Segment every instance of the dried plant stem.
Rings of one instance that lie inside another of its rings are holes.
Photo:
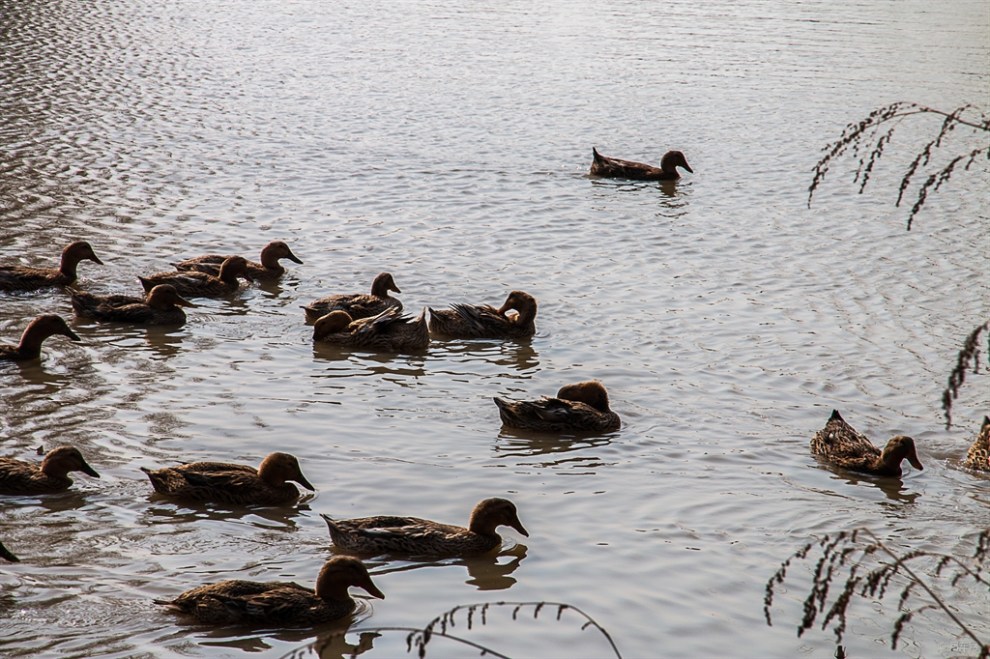
[[[946,420],[946,429],[951,428],[951,409],[954,401],[958,396],[958,391],[964,382],[966,374],[972,363],[973,373],[978,372],[979,358],[979,338],[980,334],[990,329],[990,319],[974,329],[968,336],[964,343],[963,348],[959,351],[956,364],[949,376],[947,385],[942,394],[942,405]],[[990,332],[988,332],[988,344],[987,351],[988,363],[990,363]]]

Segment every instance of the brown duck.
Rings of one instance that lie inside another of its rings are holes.
[[[354,320],[377,315],[389,308],[395,308],[401,312],[402,306],[401,301],[388,295],[389,291],[401,293],[390,273],[384,272],[376,276],[373,281],[370,294],[343,294],[327,296],[316,300],[303,307],[308,321],[314,321],[334,310],[346,311]]]
[[[349,347],[363,348],[393,352],[415,352],[425,350],[429,343],[429,332],[425,316],[425,309],[416,320],[403,314],[394,306],[375,316],[353,320],[346,311],[333,311],[317,320],[314,325],[313,336],[314,341]]]
[[[202,586],[186,591],[172,600],[155,600],[155,603],[167,606],[179,613],[191,616],[200,622],[213,625],[242,624],[267,627],[275,626],[282,627],[309,626],[342,618],[355,610],[356,604],[347,591],[349,586],[360,587],[374,597],[384,599],[384,595],[373,582],[365,566],[356,558],[336,555],[326,562],[318,575],[314,591],[293,582],[257,582],[242,580],[229,580]]]
[[[143,298],[120,295],[99,296],[79,291],[70,291],[72,306],[78,316],[107,321],[146,325],[157,325],[180,326],[186,322],[186,314],[180,307],[195,307],[196,305],[181,297],[171,284],[158,284]]]
[[[905,458],[917,469],[923,469],[916,451],[914,440],[906,436],[896,436],[890,439],[882,451],[875,446],[862,434],[853,429],[841,416],[837,410],[834,410],[823,429],[817,432],[810,442],[811,452],[831,464],[851,470],[886,476],[900,477],[902,473],[901,463]]]
[[[139,278],[145,291],[149,292],[156,286],[162,284],[171,284],[180,295],[192,297],[209,297],[214,298],[227,296],[237,292],[240,287],[239,277],[250,281],[246,258],[239,256],[232,256],[223,261],[218,276],[196,271],[162,272]]]
[[[15,346],[7,345],[0,345],[0,361],[25,361],[39,358],[42,343],[48,338],[54,335],[63,335],[74,341],[80,341],[79,336],[69,328],[64,319],[54,314],[46,314],[38,317],[31,321],[22,333],[19,343]]]
[[[968,450],[964,466],[971,469],[985,471],[990,471],[990,417],[985,416],[980,430],[975,440]]]
[[[54,493],[68,489],[73,481],[66,475],[72,471],[80,471],[95,478],[100,478],[99,474],[87,463],[78,449],[68,446],[60,446],[49,451],[40,464],[9,458],[0,457],[0,494],[13,495],[28,495]]]
[[[478,306],[463,304],[454,304],[448,309],[441,310],[429,309],[430,315],[429,329],[434,334],[449,338],[476,338],[505,339],[530,338],[536,333],[535,320],[537,312],[537,302],[534,297],[522,291],[511,291],[501,307],[497,309],[489,305]],[[506,313],[511,309],[517,313],[511,316]]]
[[[604,385],[597,381],[587,381],[562,386],[555,397],[546,397],[533,401],[510,401],[496,397],[494,401],[498,407],[503,424],[510,427],[549,432],[588,431],[604,432],[616,430],[622,425],[619,416],[610,409],[608,395]]]
[[[70,243],[62,252],[60,266],[56,268],[40,268],[21,266],[0,266],[0,291],[29,291],[43,288],[63,286],[74,283],[77,278],[77,267],[80,261],[89,260],[101,265],[102,261],[98,258],[89,243],[84,241]]]
[[[156,492],[175,499],[232,504],[276,505],[296,501],[300,495],[298,489],[288,481],[293,481],[312,491],[316,490],[303,475],[296,457],[286,453],[276,452],[267,456],[257,469],[244,465],[215,462],[197,462],[159,469],[140,468],[147,474]]]
[[[495,532],[498,526],[507,525],[528,538],[528,533],[521,524],[514,503],[502,498],[489,498],[478,503],[472,511],[468,528],[445,524],[413,517],[385,516],[336,520],[324,514],[320,515],[327,523],[333,544],[340,550],[366,555],[397,554],[421,557],[457,556],[484,553],[501,546],[501,537]]]
[[[643,180],[674,181],[681,177],[676,167],[681,167],[687,171],[693,173],[682,152],[675,150],[669,151],[662,157],[659,168],[647,164],[603,156],[593,147],[593,162],[590,169],[590,175],[599,177],[620,178]]]
[[[252,279],[262,281],[273,281],[278,279],[287,271],[280,263],[281,259],[286,258],[298,264],[303,264],[301,260],[294,255],[288,245],[282,241],[272,241],[261,250],[260,263],[247,261],[247,271]],[[222,264],[230,255],[209,254],[188,259],[175,264],[176,269],[180,271],[197,271],[218,276]]]

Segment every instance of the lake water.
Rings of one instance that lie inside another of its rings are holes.
[[[854,159],[839,161],[809,207],[806,192],[821,149],[874,108],[902,99],[949,110],[967,102],[988,108],[990,23],[984,1],[738,2],[310,2],[0,1],[0,262],[47,266],[70,240],[87,239],[105,264],[82,263],[80,286],[95,292],[139,292],[136,277],[198,253],[257,253],[269,240],[284,239],[301,260],[278,285],[252,286],[230,300],[201,300],[181,330],[146,330],[72,320],[83,342],[50,339],[38,364],[0,366],[0,445],[5,456],[35,459],[37,446],[76,444],[103,478],[79,477],[64,496],[2,498],[0,538],[23,562],[0,565],[0,654],[7,656],[338,656],[358,648],[372,658],[405,653],[403,632],[358,633],[371,627],[418,627],[458,604],[551,601],[579,606],[611,633],[624,657],[832,657],[831,632],[795,635],[811,564],[797,564],[767,627],[761,610],[765,582],[788,555],[813,537],[865,525],[894,547],[971,554],[976,533],[990,520],[990,480],[958,467],[990,403],[986,375],[969,375],[946,430],[940,394],[965,336],[988,316],[990,208],[986,160],[952,177],[906,232],[908,209],[893,207],[902,168],[939,126],[936,118],[904,120],[864,195],[856,194]],[[463,524],[473,503],[490,495],[512,498],[531,537],[506,530],[503,555],[470,561],[372,561],[369,567],[387,598],[366,608],[343,644],[320,631],[216,630],[185,624],[151,601],[225,577],[312,582],[331,550],[321,513],[349,517],[395,512]],[[537,337],[527,342],[434,342],[424,356],[394,356],[314,348],[299,305],[329,293],[364,291],[381,270],[393,273],[407,311],[459,302],[500,304],[510,289],[525,289],[540,300]],[[213,458],[255,464],[273,449],[294,453],[318,492],[293,507],[233,511],[177,505],[155,497],[139,468]],[[618,433],[567,439],[502,430],[491,396],[534,398],[588,377],[602,379],[624,424]],[[605,641],[574,613],[533,615],[495,607],[484,625],[455,628],[464,637],[515,657],[612,656]],[[819,465],[807,445],[834,407],[878,444],[897,433],[915,437],[925,471],[908,470],[902,482],[858,477]],[[592,146],[609,155],[655,162],[667,148],[682,149],[694,170],[674,186],[588,178]],[[885,655],[897,597],[854,605],[846,645],[851,656]],[[976,652],[943,616],[930,612],[911,621],[897,654],[934,657]],[[12,342],[40,312],[73,313],[63,291],[0,296],[0,340]],[[989,596],[965,585],[951,595],[986,640]],[[427,656],[474,656],[466,645],[434,638]],[[973,144],[958,130],[949,150]]]

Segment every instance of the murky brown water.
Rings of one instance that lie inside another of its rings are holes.
[[[867,196],[855,195],[846,161],[807,208],[806,191],[820,148],[873,108],[900,99],[951,109],[967,101],[987,106],[989,36],[985,2],[665,2],[456,4],[299,2],[154,3],[137,0],[103,3],[0,1],[0,261],[46,265],[72,239],[89,239],[106,265],[81,264],[82,286],[97,292],[137,292],[136,276],[205,251],[256,253],[270,239],[285,239],[302,260],[279,285],[249,288],[232,300],[204,301],[181,330],[144,330],[73,321],[83,343],[50,339],[39,364],[0,367],[2,455],[32,458],[38,445],[79,445],[103,479],[80,477],[67,495],[0,500],[0,537],[23,561],[0,565],[0,652],[6,656],[284,656],[327,636],[327,630],[279,632],[186,627],[151,602],[202,582],[236,577],[311,582],[330,550],[320,511],[344,517],[393,512],[462,523],[476,500],[497,494],[515,500],[530,538],[507,531],[507,551],[496,559],[371,565],[387,598],[362,613],[357,626],[418,626],[457,604],[502,600],[566,602],[582,608],[611,632],[624,656],[832,656],[830,633],[794,637],[803,591],[778,594],[777,625],[768,629],[761,614],[763,585],[781,561],[813,535],[866,524],[894,545],[969,553],[974,532],[988,522],[990,482],[957,466],[990,401],[985,375],[966,381],[950,432],[943,429],[939,394],[963,337],[986,317],[989,300],[987,165],[955,177],[905,233],[906,209],[893,209],[898,173],[923,133],[913,123],[902,126]],[[407,310],[465,300],[497,303],[514,287],[542,301],[532,342],[435,342],[424,356],[390,357],[313,348],[299,305],[328,293],[364,290],[382,269],[393,272]],[[220,457],[253,464],[276,448],[296,454],[318,493],[294,507],[236,512],[179,506],[155,498],[138,467]],[[562,441],[501,430],[491,396],[534,397],[590,376],[604,380],[625,426],[605,436]],[[878,442],[900,432],[916,437],[925,467],[895,486],[828,470],[811,458],[806,443],[834,407]],[[609,656],[608,646],[574,616],[512,622],[505,611],[464,635],[514,656]],[[654,161],[668,147],[682,148],[695,171],[674,188],[587,179],[592,144],[608,154]],[[14,342],[29,319],[45,311],[73,317],[66,295],[55,291],[0,297],[0,339]],[[973,652],[939,616],[913,620],[903,653],[933,657]],[[859,606],[847,646],[853,657],[877,654],[896,614],[892,604]],[[404,653],[403,633],[359,637],[374,657]],[[429,656],[464,656],[463,645],[431,643]]]

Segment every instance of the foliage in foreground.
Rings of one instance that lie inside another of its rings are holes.
[[[988,368],[990,365],[990,320],[975,328],[967,338],[958,354],[956,364],[949,376],[947,385],[942,394],[942,405],[946,421],[946,429],[951,428],[951,409],[954,401],[958,396],[958,391],[965,380],[966,372],[972,368],[973,374],[978,373],[979,363],[979,337],[981,333],[986,332],[988,341],[987,350]]]

